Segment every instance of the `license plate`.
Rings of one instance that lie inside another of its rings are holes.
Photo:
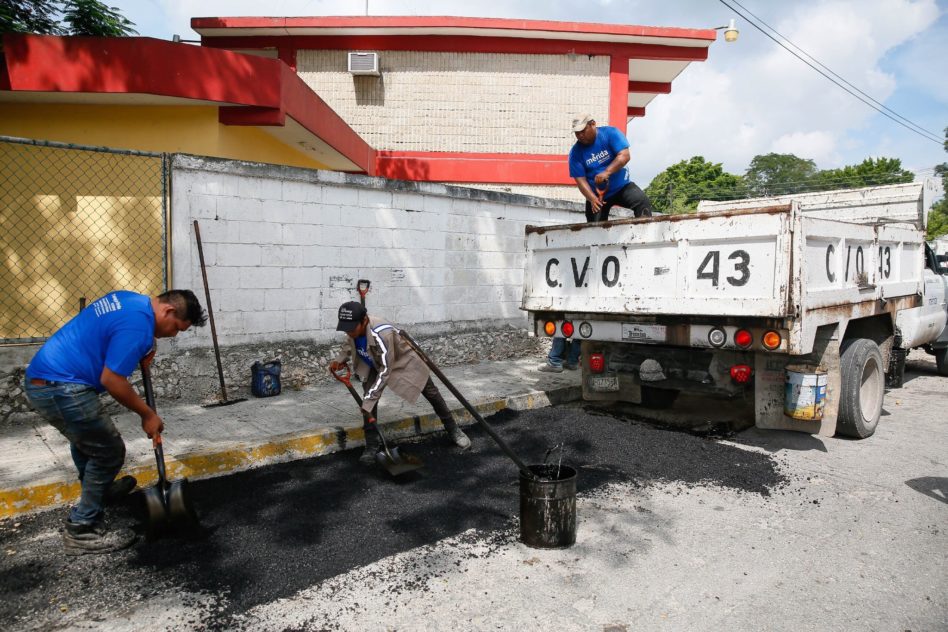
[[[593,390],[602,391],[619,391],[619,381],[618,376],[590,376],[590,386]]]
[[[623,341],[643,343],[662,343],[666,342],[666,327],[662,325],[644,325],[638,324],[622,323],[622,337]]]

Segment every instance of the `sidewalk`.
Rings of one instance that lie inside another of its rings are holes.
[[[165,423],[164,446],[169,479],[206,478],[275,463],[326,454],[363,445],[362,419],[349,392],[339,383],[316,389],[286,390],[278,397],[250,400],[224,407],[204,408],[199,405],[164,405],[159,399],[156,406]],[[0,427],[0,519],[73,502],[81,492],[67,442],[55,429],[39,419],[31,426]],[[519,410],[543,407],[580,398],[580,372],[544,373],[536,370],[542,358],[527,358],[444,368],[445,375],[484,416],[506,408]],[[380,403],[380,419],[387,437],[396,438],[435,432],[443,428],[426,401],[421,396],[415,405],[409,405],[390,393]],[[138,416],[127,412],[113,418],[127,445],[124,472],[137,477],[140,486],[152,485],[157,478],[151,441],[142,433]],[[434,378],[461,425],[476,423],[443,385]]]

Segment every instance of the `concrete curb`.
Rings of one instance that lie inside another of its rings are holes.
[[[312,433],[295,433],[271,437],[268,441],[256,444],[238,444],[216,452],[183,454],[174,456],[166,455],[167,476],[172,480],[186,478],[196,480],[225,475],[268,465],[324,455],[364,445],[365,438],[362,428],[337,426]],[[78,499],[81,489],[78,480],[68,480],[0,490],[0,519],[31,513],[68,504]],[[545,391],[536,391],[473,404],[480,414],[489,415],[505,409],[518,410],[532,410],[568,402],[581,398],[581,386],[568,386]],[[423,435],[443,430],[440,420],[433,414],[415,416],[382,424],[387,437],[402,438]],[[153,464],[124,470],[122,474],[130,474],[138,480],[139,487],[146,487],[155,483],[157,474]],[[462,409],[453,411],[459,425],[465,426],[477,423],[468,412]]]

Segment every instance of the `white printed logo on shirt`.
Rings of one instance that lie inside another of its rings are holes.
[[[122,306],[116,294],[113,293],[112,295],[104,297],[92,304],[92,306],[97,316],[101,316],[105,314],[121,310]]]

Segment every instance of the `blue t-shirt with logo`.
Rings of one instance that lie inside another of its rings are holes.
[[[154,344],[155,318],[150,297],[128,291],[115,291],[95,301],[73,318],[44,344],[31,361],[26,372],[28,378],[40,378],[52,381],[87,384],[100,393],[105,390],[99,379],[105,366],[118,375],[130,376],[142,358],[149,353]]]
[[[593,191],[597,191],[594,178],[599,173],[605,170],[621,150],[628,149],[630,145],[624,134],[614,127],[608,126],[597,127],[597,135],[592,145],[584,145],[577,141],[572,148],[569,154],[569,175],[574,178],[585,177]],[[609,198],[631,182],[631,178],[627,169],[623,168],[609,177],[609,186],[603,198]]]
[[[354,340],[356,351],[362,361],[368,365],[370,369],[374,369],[375,367],[374,363],[367,349],[367,337],[364,335],[354,338]]]

